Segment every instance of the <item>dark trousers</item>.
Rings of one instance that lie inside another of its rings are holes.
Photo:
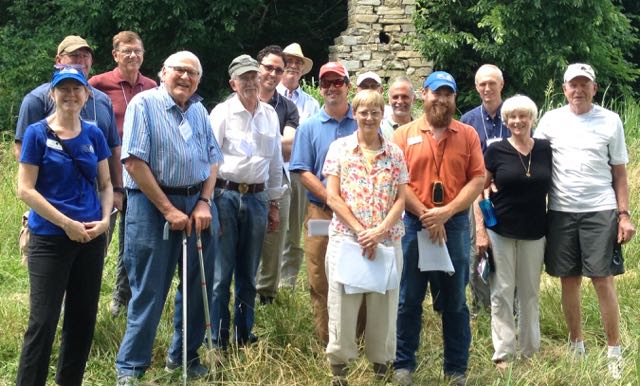
[[[131,298],[131,290],[124,262],[125,222],[127,203],[126,194],[123,201],[123,206],[119,216],[120,219],[119,224],[119,232],[118,236],[119,244],[119,249],[117,258],[116,273],[116,281],[112,296],[113,299],[126,306]]]
[[[45,385],[47,377],[50,356],[60,314],[63,297],[65,302],[64,320],[62,328],[60,351],[55,379],[57,384],[64,386],[71,385],[81,385],[86,363],[91,345],[95,326],[105,250],[106,238],[104,234],[86,244],[71,241],[67,236],[39,236],[32,233],[29,244],[28,266],[30,281],[30,314],[20,359],[16,382],[18,386],[27,385],[32,386]]]

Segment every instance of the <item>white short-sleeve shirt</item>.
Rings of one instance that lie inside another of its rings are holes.
[[[540,120],[533,137],[548,139],[551,144],[553,160],[552,183],[548,206],[552,210],[568,212],[586,212],[608,210],[617,208],[616,198],[612,183],[611,165],[623,165],[628,163],[628,155],[625,142],[623,126],[619,115],[595,104],[588,113],[576,115],[566,106],[547,112]]]

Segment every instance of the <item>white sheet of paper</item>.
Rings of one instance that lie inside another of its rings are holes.
[[[308,236],[328,236],[329,230],[330,220],[314,219],[309,220],[307,225],[308,227]]]
[[[431,240],[427,229],[423,229],[417,233],[418,249],[419,254],[418,267],[421,271],[442,271],[451,275],[455,273],[446,244],[441,245],[438,242],[434,243]]]
[[[338,260],[336,263],[334,277],[337,282],[345,285],[345,293],[377,292],[384,294],[388,289],[393,271],[393,266],[395,262],[395,255],[393,247],[389,247],[379,244],[376,250],[376,255],[374,259],[370,260],[362,255],[362,248],[357,242],[349,240],[344,240],[340,245],[338,251]]]

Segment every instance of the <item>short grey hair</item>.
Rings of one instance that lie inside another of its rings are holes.
[[[163,64],[163,68],[166,67],[179,65],[179,62],[184,59],[188,59],[194,62],[199,73],[201,79],[203,75],[203,69],[201,63],[199,59],[196,55],[189,51],[184,51],[180,51],[173,54],[166,58]]]
[[[397,84],[401,83],[405,83],[409,85],[410,87],[410,93],[415,96],[415,89],[413,83],[408,77],[404,76],[401,76],[394,78],[392,82],[390,84],[389,89]]]
[[[509,115],[517,111],[523,111],[529,113],[532,120],[532,126],[534,125],[537,119],[538,109],[535,103],[528,96],[517,94],[504,101],[501,110],[501,115],[503,122],[507,123],[506,122]]]
[[[484,65],[480,66],[475,75],[475,82],[477,85],[479,75],[485,73],[495,73],[502,82],[504,82],[504,80],[502,72],[498,66],[491,64],[482,64]]]

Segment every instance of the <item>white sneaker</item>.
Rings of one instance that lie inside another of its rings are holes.
[[[623,370],[623,360],[622,356],[609,356],[608,359],[608,370],[610,375],[613,379],[618,380],[622,378]]]

